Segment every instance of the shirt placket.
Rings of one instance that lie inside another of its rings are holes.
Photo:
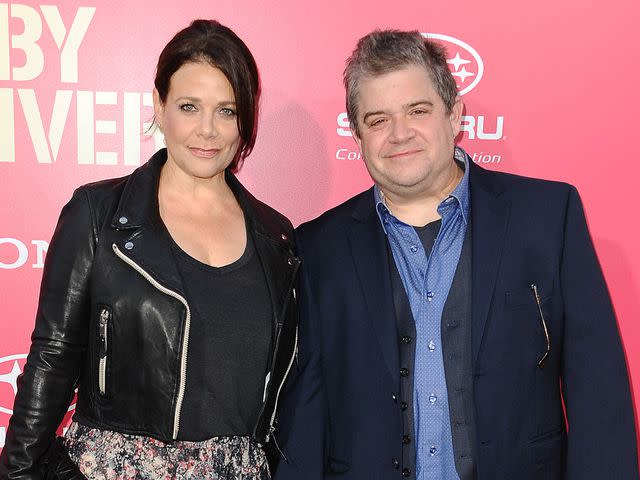
[[[420,381],[416,383],[414,398],[416,417],[416,422],[427,428],[420,432],[419,444],[415,446],[420,452],[421,464],[418,473],[421,478],[438,478],[442,471],[441,457],[442,427],[443,422],[442,393],[437,387],[435,379],[431,375],[425,376],[419,375]],[[416,372],[434,372],[439,371],[439,365],[442,361],[441,341],[438,320],[433,312],[435,304],[435,285],[430,275],[431,256],[437,250],[438,236],[428,257],[425,252],[426,260],[422,274],[423,281],[419,293],[419,312],[416,321],[417,338],[416,342]]]

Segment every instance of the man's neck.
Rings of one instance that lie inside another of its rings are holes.
[[[440,219],[441,217],[437,210],[440,203],[450,195],[460,182],[464,174],[463,170],[454,162],[451,171],[450,178],[445,183],[443,187],[438,188],[432,192],[422,192],[415,194],[410,194],[404,195],[400,194],[380,188],[384,200],[387,207],[396,218],[409,225],[416,226],[423,226],[433,221]]]

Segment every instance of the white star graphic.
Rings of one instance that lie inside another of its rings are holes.
[[[448,59],[447,62],[448,63],[453,65],[457,72],[461,65],[471,63],[471,61],[462,59],[460,56],[459,52],[457,52],[455,57],[452,59]]]
[[[17,389],[17,385],[16,381],[21,372],[21,370],[17,361],[14,362],[11,372],[7,374],[0,375],[0,382],[8,383],[12,388],[15,396]]]
[[[459,77],[461,79],[461,83],[464,83],[467,77],[471,77],[475,76],[475,73],[467,72],[464,66],[460,71],[453,72],[452,75],[455,76]]]

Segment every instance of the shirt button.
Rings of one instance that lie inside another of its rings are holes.
[[[394,458],[392,458],[392,462],[393,468],[398,469],[399,469],[399,463],[398,459]]]
[[[411,343],[411,337],[409,336],[403,336],[401,340],[402,343],[406,345],[410,343]]]
[[[411,470],[407,468],[404,468],[402,471],[402,476],[405,477],[409,477],[411,474]]]
[[[429,450],[430,455],[433,456],[437,453],[437,448],[435,446],[431,446]]]
[[[436,346],[434,342],[432,341],[430,341],[428,345],[428,348],[430,352],[433,352],[436,348]]]
[[[128,223],[128,218],[124,216],[120,217],[118,221],[119,221],[119,223],[123,225],[127,223]]]
[[[437,396],[435,394],[431,394],[429,397],[429,401],[431,404],[435,404],[437,400]]]
[[[410,443],[410,436],[408,435],[403,435],[402,439],[402,443],[406,445]]]
[[[416,253],[418,249],[419,248],[415,245],[411,245],[410,247],[410,251],[414,253]]]
[[[432,301],[433,297],[434,297],[434,293],[432,291],[428,291],[426,294],[427,299],[429,302]]]
[[[397,395],[394,393],[392,393],[392,400],[395,402],[397,402]]]
[[[125,248],[125,249],[129,250],[133,249],[134,245],[132,242],[126,242],[124,246]]]
[[[407,377],[409,374],[409,369],[403,367],[403,368],[400,369],[400,375],[403,377]]]
[[[402,411],[403,411],[407,410],[408,406],[408,405],[405,401],[401,402],[400,407]]]

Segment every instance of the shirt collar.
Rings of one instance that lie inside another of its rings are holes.
[[[455,199],[462,215],[463,220],[467,225],[470,207],[469,180],[469,168],[470,156],[461,148],[456,146],[454,152],[454,159],[464,170],[463,177],[453,191],[442,201],[438,207],[439,213],[449,199]],[[396,218],[388,208],[385,202],[384,196],[377,183],[374,187],[374,200],[376,212],[379,218],[382,227],[385,234],[387,234],[387,230],[385,224],[385,220],[388,222],[392,218]]]

